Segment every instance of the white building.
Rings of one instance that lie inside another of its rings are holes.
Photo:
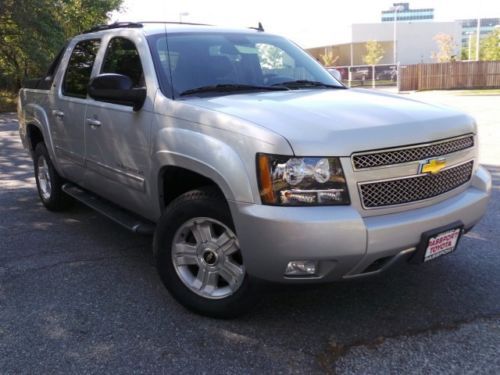
[[[459,22],[402,22],[400,21],[395,24],[388,22],[380,23],[352,24],[352,43],[356,44],[360,43],[364,44],[370,40],[375,40],[381,42],[389,42],[392,48],[384,54],[384,57],[380,64],[386,63],[390,64],[398,62],[402,64],[428,63],[436,61],[432,59],[433,52],[438,52],[438,46],[433,37],[441,33],[449,35],[453,38],[454,50],[453,54],[459,57],[461,45],[461,26]],[[394,61],[393,51],[394,35],[396,35],[396,51],[397,61]],[[354,65],[363,64],[361,57],[361,62],[358,56],[353,56],[358,61],[354,61]],[[396,33],[394,33],[394,26],[396,26]]]
[[[397,21],[396,25],[390,22],[374,23],[352,24],[352,41],[342,44],[312,48],[308,50],[313,56],[319,59],[326,52],[331,52],[339,58],[335,65],[364,65],[363,57],[366,53],[366,41],[375,40],[381,44],[385,53],[379,64],[395,64],[393,51],[394,45],[394,35],[396,35],[397,57],[397,62],[404,64],[426,63],[435,62],[432,57],[433,53],[438,51],[438,46],[433,37],[441,33],[448,34],[453,38],[454,53],[458,60],[460,56],[462,27],[459,21],[447,22],[412,22]],[[396,34],[394,34],[394,26],[396,26]]]

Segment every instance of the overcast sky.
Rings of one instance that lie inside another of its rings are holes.
[[[293,40],[305,48],[335,43],[350,42],[351,23],[380,22],[380,11],[389,9],[394,1],[380,0],[328,0],[297,0],[293,1],[261,0],[125,0],[122,12],[114,15],[112,20],[123,21],[156,21],[161,20],[178,21],[181,13],[189,13],[182,16],[182,21],[215,24],[214,25],[244,27],[255,26],[261,21],[267,31],[283,35]],[[500,17],[500,0],[410,0],[410,8],[435,8],[435,21],[451,21],[456,19],[484,17]]]

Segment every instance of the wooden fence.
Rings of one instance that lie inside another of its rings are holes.
[[[399,66],[399,91],[424,90],[472,89],[489,88],[500,88],[500,61],[474,61],[460,62],[438,63]]]

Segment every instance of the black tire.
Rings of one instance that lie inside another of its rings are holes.
[[[35,148],[34,155],[34,170],[38,193],[43,204],[49,211],[61,211],[69,207],[72,199],[62,191],[62,185],[64,184],[64,180],[59,175],[55,169],[50,159],[47,149],[43,143],[38,143]],[[45,161],[46,165],[44,167],[48,173],[46,175],[50,183],[50,191],[44,190],[42,189],[43,181],[40,181],[39,168],[40,170],[39,163]]]
[[[235,233],[233,222],[226,202],[217,189],[210,187],[206,187],[188,192],[175,199],[167,208],[158,223],[154,238],[154,249],[158,271],[165,286],[177,301],[187,308],[197,313],[211,317],[224,319],[237,317],[249,311],[255,304],[257,300],[256,283],[245,273],[244,278],[238,289],[226,297],[218,299],[212,299],[201,296],[189,288],[181,279],[175,268],[172,257],[173,241],[179,229],[188,222],[196,218],[210,218],[222,223]]]

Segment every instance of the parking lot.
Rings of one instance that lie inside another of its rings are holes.
[[[200,317],[185,310],[172,299],[161,283],[153,264],[150,238],[135,235],[78,203],[68,212],[55,214],[45,210],[39,201],[34,183],[31,160],[20,144],[15,114],[0,114],[0,373],[149,372],[160,373],[419,373],[500,373],[500,96],[469,96],[465,94],[432,92],[407,94],[415,99],[453,106],[469,112],[478,119],[481,147],[480,160],[493,174],[493,194],[487,215],[477,227],[466,235],[455,253],[421,266],[404,265],[376,278],[320,286],[296,287],[272,285],[267,287],[261,303],[251,314],[236,320],[223,321]]]

